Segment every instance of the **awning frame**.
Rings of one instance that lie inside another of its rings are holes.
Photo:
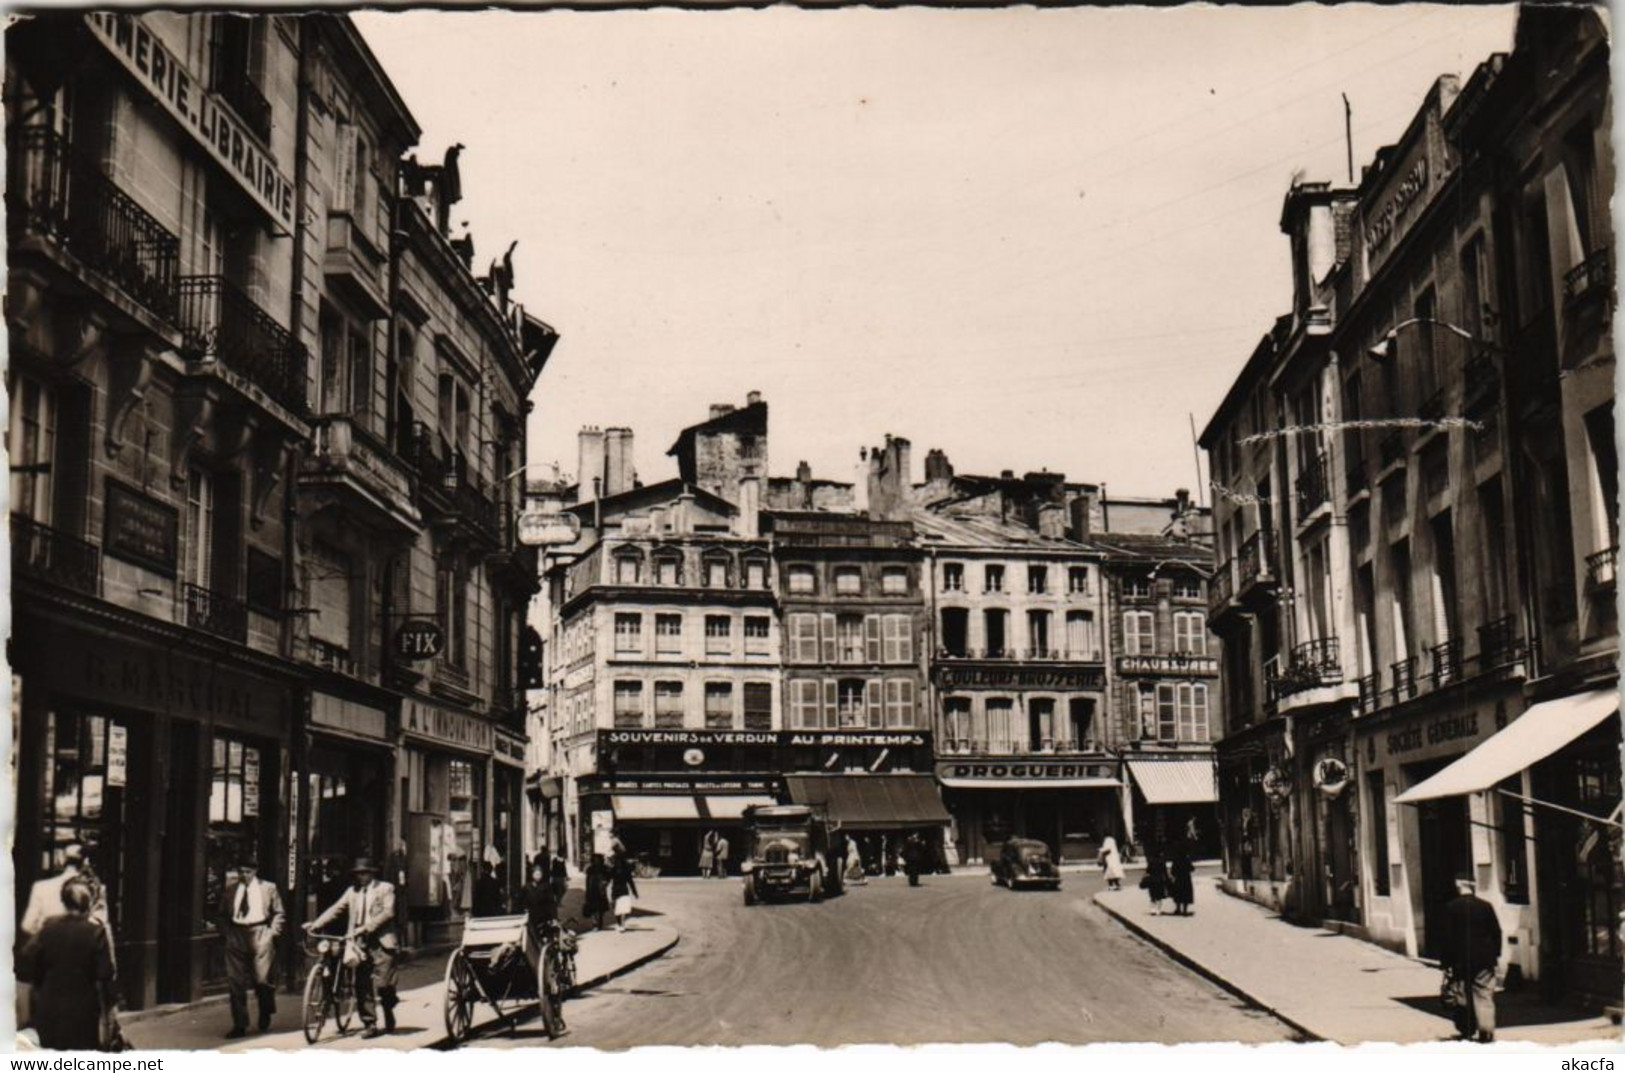
[[[1496,786],[1496,792],[1504,796],[1532,805],[1553,809],[1595,823],[1625,830],[1625,824],[1611,818],[1600,817],[1562,805],[1515,793]],[[1419,805],[1423,802],[1407,802],[1405,804]],[[1620,811],[1616,808],[1616,814]]]

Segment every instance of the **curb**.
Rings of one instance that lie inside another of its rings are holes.
[[[680,935],[674,934],[670,940],[652,951],[589,980],[578,981],[568,997],[574,997],[660,958],[677,946],[680,941]]]
[[[1266,1013],[1280,1021],[1305,1038],[1300,1042],[1325,1042],[1325,1039],[1296,1020],[1241,988],[1234,983],[1178,949],[1170,943],[1158,937],[1123,913],[1105,904],[1097,893],[1092,899],[1093,904],[1127,930],[1160,950],[1175,961],[1212,982],[1254,1008]]]

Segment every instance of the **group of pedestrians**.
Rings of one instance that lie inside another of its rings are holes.
[[[728,865],[731,849],[728,839],[723,833],[713,830],[707,832],[702,840],[699,861],[699,870],[701,878],[726,878],[728,874]]]
[[[1195,868],[1189,844],[1179,840],[1169,850],[1159,846],[1148,849],[1145,872],[1138,886],[1146,891],[1152,907],[1153,915],[1163,915],[1165,902],[1172,902],[1172,915],[1191,916],[1194,903],[1194,888],[1193,877]]]
[[[639,897],[636,881],[635,868],[629,855],[617,839],[613,844],[610,856],[594,853],[585,871],[585,898],[583,912],[586,917],[593,920],[598,930],[604,930],[604,916],[613,912],[617,932],[625,932],[632,912],[634,899]]]
[[[80,845],[73,843],[63,849],[64,866],[57,875],[34,882],[19,929],[20,948],[14,965],[18,983],[19,1027],[31,1026],[43,1048],[70,1050],[114,1049],[121,1044],[116,1017],[117,1003],[116,964],[104,890]]]

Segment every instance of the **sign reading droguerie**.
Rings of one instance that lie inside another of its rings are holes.
[[[1099,690],[1104,688],[1104,668],[1098,665],[1059,667],[972,665],[964,666],[955,665],[938,667],[939,684],[945,688],[1025,689],[1038,690]]]
[[[1050,779],[1067,780],[1090,779],[1112,779],[1116,773],[1116,766],[1111,763],[1085,763],[1062,761],[1024,761],[1013,762],[971,761],[938,763],[936,770],[939,779],[981,780],[992,781],[1002,780],[1021,781]]]
[[[146,27],[140,15],[111,12],[92,12],[84,16],[93,35],[119,63],[130,71],[173,118],[193,137],[201,143],[252,199],[288,231],[294,224],[294,183],[282,173],[260,140]]]
[[[407,697],[402,703],[402,730],[406,735],[458,748],[486,753],[493,752],[494,727],[477,716],[447,709]]]
[[[106,483],[104,546],[106,553],[170,577],[175,576],[177,559],[178,510],[126,485],[109,478]]]

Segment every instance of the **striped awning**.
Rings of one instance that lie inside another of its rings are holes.
[[[1148,805],[1191,804],[1213,803],[1219,800],[1212,757],[1206,755],[1199,757],[1181,757],[1129,759],[1126,763],[1132,778]]]
[[[944,826],[953,822],[943,805],[933,777],[925,774],[886,773],[882,774],[794,775],[784,778],[792,803],[821,807],[840,827],[850,830],[878,830]]]

